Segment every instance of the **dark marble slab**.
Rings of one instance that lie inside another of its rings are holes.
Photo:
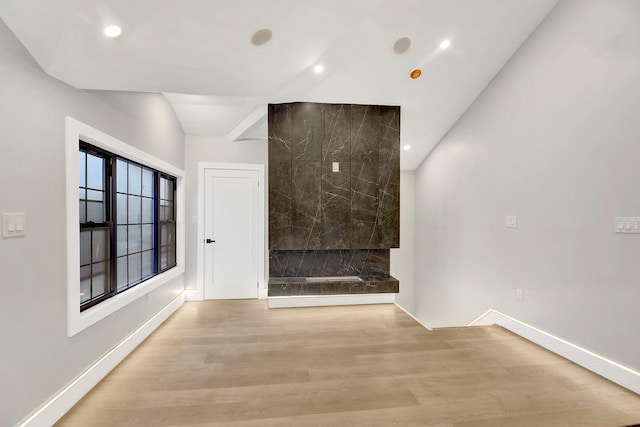
[[[336,104],[322,104],[322,161],[330,161],[349,162],[351,157],[351,110],[350,105]]]
[[[388,275],[390,271],[390,249],[371,249],[367,251],[366,257],[361,263],[360,276],[367,275]]]
[[[350,230],[351,204],[351,189],[350,162],[339,163],[339,172],[333,172],[333,162],[322,162],[322,233],[321,242],[323,248],[340,249],[347,249],[351,247]]]
[[[379,161],[381,164],[386,163],[399,163],[400,149],[400,107],[387,106],[387,107],[377,109],[375,117],[378,136],[379,134]]]
[[[270,277],[269,281],[268,296],[323,295],[359,294],[378,293],[395,293],[399,292],[399,281],[391,276],[387,275],[362,275],[359,280],[354,280],[346,278],[343,280],[333,280],[325,282],[309,282],[303,277],[293,278],[289,277],[285,278],[274,277]]]
[[[378,187],[378,163],[371,160],[367,162],[351,162],[351,208],[350,231],[351,243],[350,247],[355,249],[378,248],[378,239],[376,225],[376,220],[379,214],[378,203],[378,198],[379,194]]]
[[[292,232],[292,187],[291,162],[278,162],[274,161],[269,163],[269,248],[274,249],[293,249]]]
[[[322,157],[322,104],[312,103],[296,103],[292,105],[291,117],[292,123],[291,127],[292,149],[292,157],[293,161],[321,161]]]
[[[382,249],[399,246],[400,148],[400,107],[307,103],[269,105],[269,249],[309,250],[314,249]],[[334,174],[331,165],[335,160],[340,164],[340,171]]]
[[[292,174],[292,249],[318,249],[322,248],[321,240],[322,226],[322,189],[321,185],[322,173],[321,162],[294,162]]]
[[[378,200],[379,200],[376,224],[377,244],[371,247],[386,248],[399,248],[400,240],[400,167],[398,162],[386,162],[380,164],[379,171]]]
[[[281,277],[311,277],[334,276],[388,275],[390,266],[390,251],[386,249],[379,250],[321,250],[299,251],[286,251],[270,250],[269,255],[269,275]]]
[[[269,104],[268,109],[268,154],[269,162],[292,161],[291,120],[291,104]]]
[[[374,117],[371,111],[376,107],[363,105],[351,105],[351,127],[350,131],[351,139],[351,161],[378,161],[378,146],[379,144],[377,127],[374,121]]]

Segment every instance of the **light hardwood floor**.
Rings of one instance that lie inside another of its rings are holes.
[[[185,304],[67,414],[58,426],[148,426],[175,425],[272,426],[595,426],[622,426],[640,423],[640,397],[497,326],[426,330],[394,305],[381,305],[268,310],[265,300],[189,302]]]

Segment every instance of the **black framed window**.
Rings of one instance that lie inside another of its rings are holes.
[[[160,270],[164,271],[176,265],[176,241],[175,237],[176,233],[175,208],[176,179],[166,175],[160,175],[159,185],[160,189],[159,198],[159,221],[160,243]]]
[[[80,307],[83,310],[136,285],[176,265],[176,249],[175,196],[176,178],[80,141],[79,157],[80,221],[80,268],[81,284]]]
[[[109,196],[111,182],[108,178],[109,160],[107,153],[94,149],[79,152],[79,197],[80,237],[80,304],[89,306],[106,298],[112,291],[112,271],[110,235],[111,234],[110,201]]]
[[[117,287],[119,291],[126,289],[154,275],[155,271],[154,246],[155,202],[155,171],[151,169],[123,159],[116,159],[117,169],[116,177],[117,185],[116,195],[117,217]]]

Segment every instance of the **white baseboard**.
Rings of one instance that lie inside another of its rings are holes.
[[[432,328],[426,325],[411,313],[403,307],[396,302],[395,301],[395,305],[403,311],[414,320],[426,329],[430,331],[432,330]]]
[[[497,324],[559,355],[564,357],[581,366],[640,395],[640,373],[581,347],[518,320],[496,310],[490,309],[468,326]]]
[[[200,291],[202,290],[196,289],[185,289],[184,293],[185,295],[185,300],[188,301],[203,301],[204,299],[203,292]]]
[[[198,289],[185,289],[185,297],[186,301],[204,301],[204,296],[202,291]],[[267,294],[268,290],[265,288],[258,288],[257,299],[266,299],[268,298]]]
[[[48,400],[38,409],[18,425],[22,427],[30,427],[51,426],[57,421],[128,355],[185,302],[185,293],[181,292],[175,299],[116,346],[87,369],[72,382]]]
[[[338,295],[311,295],[291,296],[269,297],[268,302],[269,308],[313,307],[322,306],[354,305],[395,303],[395,293],[378,293],[376,294],[360,294]]]

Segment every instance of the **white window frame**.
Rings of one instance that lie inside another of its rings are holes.
[[[132,302],[183,274],[185,270],[184,180],[184,171],[139,149],[125,143],[69,116],[65,118],[66,132],[66,206],[67,228],[66,232],[67,264],[67,335],[71,337],[101,320]],[[176,266],[145,281],[81,312],[80,303],[79,214],[79,173],[78,156],[80,139],[91,144],[125,158],[177,177],[176,195]]]

